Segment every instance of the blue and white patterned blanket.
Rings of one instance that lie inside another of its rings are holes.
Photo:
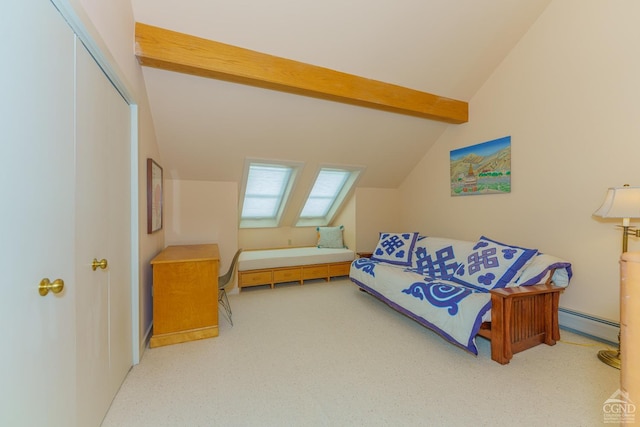
[[[482,323],[483,315],[488,312],[491,306],[491,296],[486,290],[467,287],[451,281],[440,279],[431,279],[409,269],[366,258],[358,258],[351,264],[350,279],[359,286],[387,303],[394,308],[433,330],[449,341],[466,349],[474,354],[478,354],[475,338]]]
[[[394,308],[435,331],[449,341],[477,355],[475,338],[483,321],[490,320],[491,296],[489,290],[507,287],[532,285],[552,280],[555,286],[567,286],[572,275],[571,264],[558,258],[540,253],[536,250],[502,243],[482,236],[476,242],[472,242],[436,237],[420,237],[417,233],[381,233],[377,247],[370,258],[358,258],[351,264],[350,279],[359,286],[381,299]]]

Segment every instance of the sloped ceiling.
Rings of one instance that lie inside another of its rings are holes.
[[[550,0],[327,0],[323,1],[297,0],[250,1],[246,0],[133,0],[135,21],[282,57],[467,102],[542,12]],[[245,159],[254,158],[302,161],[305,167],[299,188],[310,183],[319,165],[361,165],[367,167],[358,185],[366,187],[396,188],[448,126],[461,126],[276,91],[156,69],[142,67],[164,168],[168,178],[216,181],[241,181]]]

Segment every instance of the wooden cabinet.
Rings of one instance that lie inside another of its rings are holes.
[[[151,261],[153,269],[153,335],[150,341],[150,347],[154,347],[218,336],[218,300],[219,250],[216,244],[170,246],[166,248]]]
[[[296,281],[302,283],[302,273],[300,268],[292,267],[294,268],[286,268],[275,270],[273,272],[273,283],[281,283],[292,282]]]
[[[239,274],[239,288],[263,285],[267,284],[272,285],[273,281],[273,274],[272,270],[260,270],[244,273]]]
[[[328,265],[320,265],[302,266],[302,276],[304,280],[309,280],[313,279],[324,278],[329,282]]]
[[[335,264],[330,264],[329,267],[329,276],[331,277],[342,276],[348,276],[350,272],[351,263],[337,263]]]

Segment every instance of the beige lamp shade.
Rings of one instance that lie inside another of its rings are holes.
[[[635,187],[625,186],[623,187],[615,187],[609,188],[605,200],[598,210],[595,211],[593,215],[605,218],[640,218],[640,187]]]

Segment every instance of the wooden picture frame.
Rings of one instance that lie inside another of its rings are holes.
[[[151,234],[162,229],[163,227],[163,168],[152,159],[148,157],[147,162],[147,233]]]

